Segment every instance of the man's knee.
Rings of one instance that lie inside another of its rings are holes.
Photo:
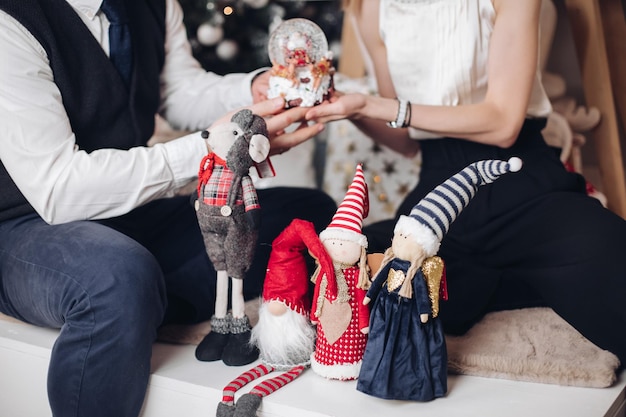
[[[93,265],[85,270],[83,276],[74,278],[74,284],[68,289],[65,316],[66,321],[79,320],[86,320],[90,317],[99,322],[114,326],[119,331],[123,332],[125,328],[136,330],[137,325],[156,328],[162,320],[167,302],[163,275],[157,261],[149,252],[139,245],[131,247],[122,245],[118,247],[102,248],[101,252],[94,256],[95,260]]]

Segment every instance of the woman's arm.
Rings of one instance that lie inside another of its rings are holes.
[[[379,93],[385,97],[395,98],[396,94],[388,72],[385,47],[379,35],[379,15],[378,0],[368,0],[363,2],[361,10],[355,11],[355,30],[360,36],[367,54],[372,60],[373,71],[376,75]],[[380,144],[384,145],[397,152],[407,157],[414,157],[419,150],[419,142],[410,138],[407,129],[391,129],[386,125],[386,121],[395,119],[395,112],[389,119],[381,118],[372,118],[362,117],[357,114],[350,118],[354,125],[365,134],[376,140]],[[307,114],[307,118],[314,119],[316,112]],[[356,95],[349,95],[355,98],[363,98],[366,96]],[[351,97],[345,97],[347,101]],[[340,92],[337,97],[341,96]]]
[[[537,67],[540,0],[530,0],[522,2],[514,0],[494,0],[496,15],[493,33],[491,37],[488,64],[489,82],[485,99],[481,103],[455,106],[432,106],[412,104],[411,127],[432,132],[438,135],[462,138],[473,141],[507,148],[513,144],[524,120]],[[386,62],[386,51],[378,32],[378,1],[366,1],[357,19],[358,26],[363,36],[363,40],[375,67],[380,96],[367,96],[360,94],[351,94],[340,97],[335,101],[312,109],[308,114],[307,118],[328,121],[347,117],[353,119],[370,118],[382,121],[395,120],[398,107]],[[376,20],[376,30],[372,29]]]

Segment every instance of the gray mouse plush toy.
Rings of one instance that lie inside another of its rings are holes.
[[[234,114],[229,123],[221,124],[201,133],[211,151],[204,157],[200,165],[198,186],[195,207],[199,224],[202,232],[207,253],[217,272],[215,312],[211,320],[211,331],[196,348],[196,358],[201,361],[211,361],[222,360],[226,365],[239,366],[251,363],[258,358],[258,350],[249,343],[251,331],[250,322],[244,311],[243,280],[246,272],[250,267],[255,252],[260,222],[260,207],[256,191],[249,173],[251,167],[266,160],[270,147],[266,124],[263,118],[246,109]],[[229,282],[231,289],[231,313],[228,312]]]

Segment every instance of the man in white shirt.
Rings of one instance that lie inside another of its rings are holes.
[[[197,132],[153,147],[144,146],[154,130],[154,115],[158,112],[175,128],[198,132],[229,112],[256,102],[251,108],[268,119],[274,152],[283,151],[317,134],[323,125],[304,126],[290,134],[275,135],[304,116],[305,109],[282,110],[281,100],[263,101],[268,77],[257,73],[220,76],[203,70],[192,56],[182,20],[182,10],[176,0],[119,0],[126,9],[132,42],[131,79],[125,79],[109,59],[111,23],[101,8],[103,0],[0,0],[0,311],[37,325],[62,328],[52,353],[48,381],[50,403],[54,416],[138,416],[149,377],[151,348],[158,327],[165,321],[193,321],[209,319],[213,309],[215,273],[206,255],[195,215],[187,197],[176,197],[177,190],[194,179],[207,147]],[[320,230],[329,222],[336,208],[331,198],[316,190],[276,188],[258,191],[263,213],[257,256],[243,288],[248,298],[260,294],[271,240],[295,217],[313,221]]]

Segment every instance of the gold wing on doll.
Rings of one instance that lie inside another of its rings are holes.
[[[424,260],[422,267],[423,274],[427,284],[430,299],[432,307],[432,317],[437,317],[439,312],[440,291],[444,270],[444,262],[439,256],[433,256]]]

